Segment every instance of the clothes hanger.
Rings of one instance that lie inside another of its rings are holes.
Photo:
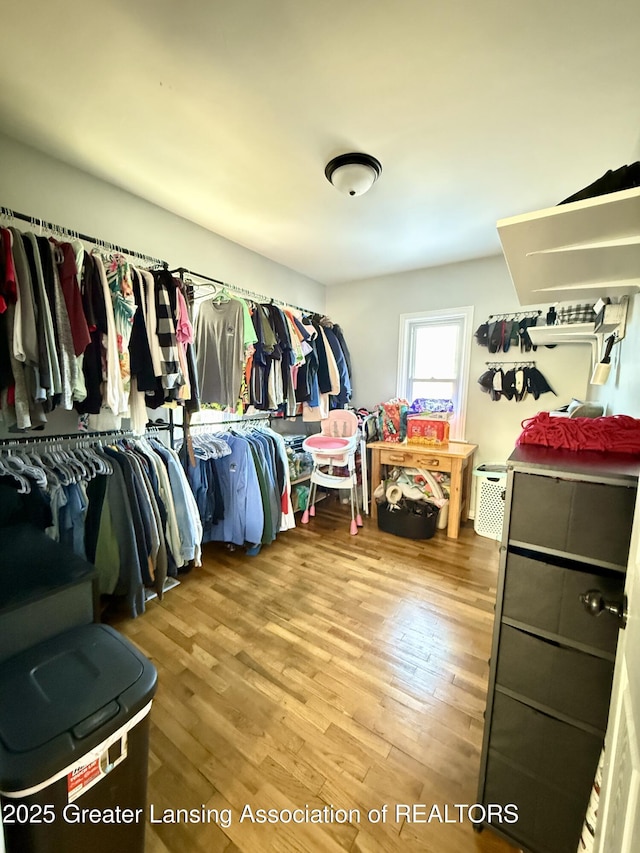
[[[99,447],[87,445],[84,448],[85,455],[88,461],[94,468],[96,476],[99,475],[109,474],[112,470],[111,465],[105,456],[99,452]]]
[[[55,451],[62,465],[66,468],[73,483],[78,483],[82,477],[82,471],[78,463],[68,451],[61,446],[58,446]]]
[[[73,452],[75,456],[84,466],[86,470],[88,479],[92,479],[98,474],[97,464],[93,458],[88,455],[87,448],[83,445],[74,447]]]
[[[24,451],[21,453],[8,449],[5,461],[20,473],[34,480],[40,488],[45,488],[47,483],[45,474],[41,467],[34,465]]]
[[[21,494],[28,494],[31,490],[31,486],[27,478],[23,476],[16,471],[7,466],[5,463],[6,456],[4,459],[0,454],[0,473],[13,478],[20,483],[20,487],[17,492]]]
[[[199,451],[195,454],[204,459],[209,458],[216,459],[231,453],[231,449],[228,444],[221,436],[211,432],[203,432],[201,433],[192,433],[191,437],[194,448],[194,452]],[[201,453],[207,454],[204,457]]]
[[[42,452],[42,458],[59,478],[63,486],[69,486],[73,481],[73,477],[70,471],[58,457],[54,447]]]
[[[87,461],[84,455],[82,447],[76,446],[69,449],[69,453],[80,470],[82,479],[87,480],[91,480],[95,475],[93,468]]]
[[[98,473],[102,474],[111,475],[113,472],[113,465],[106,455],[102,451],[102,445],[94,446],[88,448],[89,452],[95,455],[97,463],[99,467]]]
[[[60,446],[55,450],[61,463],[70,473],[72,481],[76,483],[81,479],[81,472],[78,465],[69,452],[64,449]]]
[[[218,302],[229,302],[232,298],[227,289],[224,283],[219,290],[216,287],[216,291],[211,301]]]
[[[63,484],[57,472],[52,465],[45,461],[37,450],[31,453],[31,458],[33,462],[41,467],[45,475],[47,482],[47,488],[61,487]]]

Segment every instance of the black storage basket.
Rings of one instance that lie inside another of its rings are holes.
[[[404,501],[399,505],[395,505],[392,509],[387,502],[378,505],[378,526],[380,530],[402,537],[416,540],[433,538],[436,530],[439,508],[431,503],[423,501]]]

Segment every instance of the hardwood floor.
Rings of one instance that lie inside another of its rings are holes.
[[[153,659],[159,670],[159,688],[152,709],[148,800],[156,818],[179,809],[211,810],[209,822],[154,823],[147,827],[147,853],[357,851],[423,851],[427,853],[507,853],[514,849],[491,831],[474,832],[468,818],[460,822],[454,804],[475,804],[497,575],[498,543],[476,536],[468,523],[457,540],[448,540],[442,530],[432,540],[416,542],[381,533],[368,521],[356,537],[351,537],[345,508],[327,499],[310,524],[285,533],[254,558],[216,544],[204,546],[204,563],[138,619],[118,622],[116,626]],[[307,823],[257,823],[257,809],[294,810],[309,809]]]

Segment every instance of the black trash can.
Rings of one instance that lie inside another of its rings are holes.
[[[378,506],[378,526],[380,530],[405,538],[420,540],[432,538],[436,531],[439,509],[436,505],[425,501],[402,500],[399,504],[391,505],[385,502]]]
[[[149,714],[157,680],[156,668],[131,643],[109,626],[92,624],[74,628],[9,658],[0,664],[0,797],[6,853],[69,853],[81,849],[92,853],[144,853],[148,759]]]

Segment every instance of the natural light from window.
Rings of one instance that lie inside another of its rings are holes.
[[[400,340],[398,382],[398,396],[405,398],[411,403],[418,398],[453,400],[454,417],[451,423],[451,437],[464,439],[464,431],[470,350],[469,343],[473,308],[464,308],[400,315]]]

